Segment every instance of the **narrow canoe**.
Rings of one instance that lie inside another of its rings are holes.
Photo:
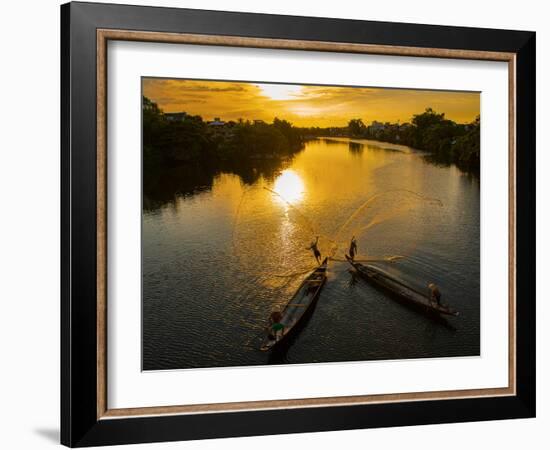
[[[327,278],[326,274],[328,258],[325,258],[321,265],[314,270],[311,274],[307,276],[301,284],[282,312],[282,318],[280,322],[285,328],[280,332],[276,338],[270,333],[266,336],[261,345],[260,350],[267,351],[284,342],[298,329],[300,324],[313,309]]]
[[[346,254],[346,259],[356,270],[359,275],[367,281],[380,288],[394,295],[396,299],[418,310],[429,314],[457,316],[459,313],[446,305],[443,304],[439,305],[431,301],[428,295],[417,290],[409,286],[380,269],[371,265],[367,265],[352,261],[350,257]]]

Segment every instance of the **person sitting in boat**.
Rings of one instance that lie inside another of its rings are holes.
[[[321,253],[318,248],[318,246],[319,236],[317,236],[315,241],[311,243],[309,247],[306,249],[311,250],[312,250],[314,255],[316,259],[318,264],[322,263],[321,262]]]
[[[353,236],[350,243],[349,254],[350,257],[353,262],[355,256],[357,253],[357,243],[355,237],[356,236]]]
[[[271,323],[270,332],[270,336],[273,336],[274,339],[277,340],[278,336],[284,334],[284,326],[281,322],[283,316],[280,310],[277,308],[272,311],[270,318],[270,325]]]
[[[428,283],[428,287],[430,291],[430,300],[431,302],[437,304],[439,307],[441,304],[441,294],[437,285],[433,283]]]

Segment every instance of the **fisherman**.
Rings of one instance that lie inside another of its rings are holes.
[[[321,253],[318,248],[318,246],[319,236],[317,236],[315,241],[311,243],[309,247],[306,249],[311,250],[312,250],[314,255],[316,259],[318,264],[322,263],[321,262]]]
[[[430,291],[430,302],[435,303],[439,306],[441,305],[441,294],[437,285],[433,283],[428,283],[428,287]]]
[[[355,237],[356,236],[353,236],[350,243],[349,254],[350,257],[353,262],[355,256],[357,253],[357,243]]]
[[[275,308],[272,312],[270,316],[270,325],[271,323],[270,332],[270,336],[273,336],[274,339],[277,340],[278,334],[284,334],[284,325],[281,323],[283,316],[279,308]]]

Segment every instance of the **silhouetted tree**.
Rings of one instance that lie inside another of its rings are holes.
[[[348,124],[348,131],[350,136],[357,137],[361,137],[365,134],[366,128],[366,127],[363,122],[362,119],[351,119]]]

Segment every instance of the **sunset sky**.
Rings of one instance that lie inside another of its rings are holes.
[[[143,78],[143,94],[155,102],[166,112],[179,112],[184,111],[190,114],[199,115],[208,120],[218,117],[225,121],[241,119],[248,120],[260,119],[270,123],[274,117],[288,120],[297,126],[345,126],[351,118],[361,118],[367,124],[374,120],[385,122],[409,122],[413,114],[422,113],[428,106],[439,112],[444,112],[448,118],[460,123],[471,122],[480,112],[480,93],[442,91],[320,86],[191,80]]]

